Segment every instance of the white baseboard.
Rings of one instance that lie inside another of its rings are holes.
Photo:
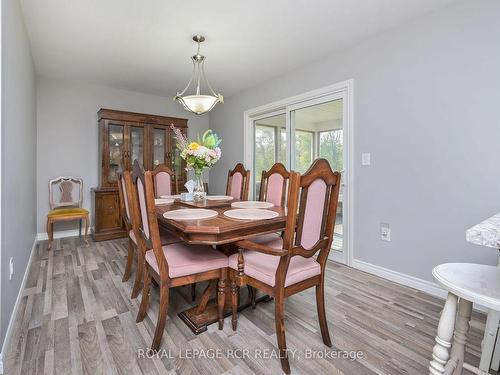
[[[76,229],[75,230],[71,230],[55,231],[54,234],[54,239],[57,239],[69,237],[79,236],[79,231],[80,230]],[[37,233],[36,237],[36,241],[39,241],[48,240],[48,236],[46,232],[40,232],[42,233]],[[93,228],[94,227],[89,227],[89,234],[90,234]],[[82,230],[82,236],[83,234],[83,228]]]
[[[3,362],[6,352],[7,347],[8,348],[10,341],[14,324],[14,321],[17,315],[18,310],[24,291],[29,272],[34,254],[37,242],[35,237],[32,247],[30,255],[23,277],[13,310],[12,311],[8,326],[6,332],[0,354],[0,374],[3,374],[4,367]]]
[[[352,267],[357,269],[383,278],[397,283],[429,294],[436,297],[445,299],[447,295],[447,291],[445,290],[436,283],[421,279],[413,276],[389,269],[380,266],[355,259],[353,259]],[[474,309],[482,312],[487,313],[488,309],[480,305],[474,304]]]

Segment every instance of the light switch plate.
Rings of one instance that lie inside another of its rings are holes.
[[[367,166],[371,165],[371,154],[369,153],[362,153],[362,164],[363,166]]]

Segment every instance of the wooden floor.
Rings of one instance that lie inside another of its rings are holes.
[[[230,318],[226,318],[224,330],[220,331],[212,325],[207,332],[195,336],[176,315],[190,304],[190,287],[177,288],[170,296],[170,309],[162,344],[163,356],[156,358],[139,358],[139,353],[151,343],[158,306],[157,289],[152,290],[151,307],[147,318],[139,324],[135,323],[139,300],[130,300],[131,282],[121,283],[126,254],[125,239],[95,243],[86,248],[79,238],[56,240],[53,251],[46,251],[46,241],[39,244],[34,255],[25,291],[18,311],[5,365],[6,374],[205,374],[281,374],[279,360],[275,358],[263,359],[264,354],[277,354],[273,302],[259,304],[256,310],[246,310],[240,314],[238,332],[231,331]],[[288,298],[286,305],[286,329],[288,348],[296,354],[290,361],[292,374],[426,374],[439,316],[443,301],[428,295],[329,261],[326,277],[326,294],[327,314],[334,350],[363,352],[361,359],[305,359],[307,349],[318,351],[319,356],[327,348],[323,345],[317,319],[314,289]],[[477,366],[479,349],[485,317],[474,312],[466,359]],[[221,349],[221,352],[200,352],[207,354],[222,354],[222,358],[186,358],[196,349]],[[229,354],[236,349],[249,349],[245,358],[231,358]]]

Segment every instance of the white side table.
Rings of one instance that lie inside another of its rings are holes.
[[[476,375],[487,375],[489,365],[485,368],[477,368],[465,362],[465,350],[473,303],[478,303],[489,309],[488,320],[498,321],[500,317],[500,268],[488,265],[464,263],[449,263],[439,265],[433,269],[432,273],[437,282],[448,291],[448,296],[439,321],[438,328],[429,369],[429,375],[461,375],[464,368]],[[492,345],[488,351],[483,344],[480,366],[484,364],[482,359],[485,355],[491,358]],[[495,334],[498,323],[495,329]]]
[[[496,371],[500,369],[500,334],[498,334],[500,321],[494,314],[488,314],[485,330],[485,334],[482,345],[482,353],[480,365],[480,369],[487,372],[490,367]],[[500,213],[499,213],[474,226],[466,231],[466,240],[471,243],[497,249],[500,251]],[[500,268],[500,254],[499,252],[498,265]],[[489,352],[494,354],[487,355]]]

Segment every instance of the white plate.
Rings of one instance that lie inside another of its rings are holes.
[[[160,198],[165,199],[180,199],[181,197],[181,195],[163,195],[161,196],[160,197]]]
[[[235,199],[231,196],[221,195],[214,195],[210,196],[206,196],[206,199],[209,200],[231,200]]]
[[[235,219],[248,220],[258,220],[271,219],[280,215],[277,212],[263,209],[232,209],[224,212],[225,216]]]
[[[155,205],[171,204],[174,203],[174,199],[166,198],[156,198],[155,201]]]
[[[163,217],[167,219],[180,220],[196,220],[212,218],[217,216],[218,212],[213,210],[205,209],[192,209],[186,208],[188,209],[182,209],[174,210],[163,213]]]
[[[257,201],[242,201],[238,202],[235,202],[230,205],[233,207],[238,208],[253,209],[257,209],[270,208],[274,206],[273,204],[269,202]]]

